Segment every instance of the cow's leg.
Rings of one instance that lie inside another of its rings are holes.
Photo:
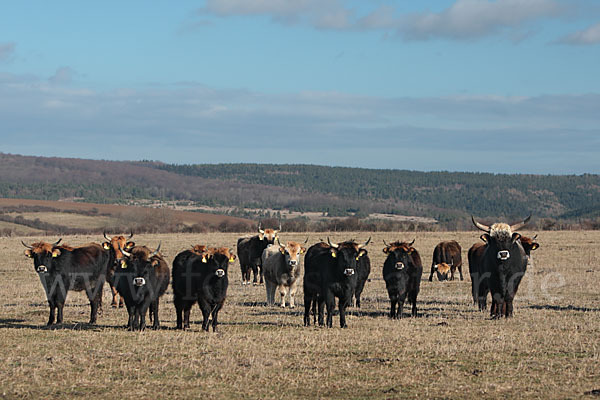
[[[259,276],[258,265],[256,264],[252,264],[253,285],[255,285],[255,286],[259,284],[258,281],[258,274]],[[261,282],[262,284],[262,281]]]
[[[259,284],[263,284],[263,280],[264,281],[262,265],[258,265],[259,275],[259,280],[260,278]]]
[[[91,310],[90,319],[89,324],[95,324],[97,320],[98,311],[101,307],[102,293],[102,284],[98,285],[100,286],[95,287],[90,290],[86,291],[86,293],[90,302]]]
[[[210,305],[208,304],[204,301],[200,302],[199,301],[199,305],[203,316],[202,327],[203,330],[208,332],[209,328],[209,322],[211,310]]]
[[[269,306],[273,305],[274,301],[274,290],[275,292],[274,284],[271,282],[267,281],[266,283],[265,281],[265,287],[266,293],[267,305]]]
[[[222,307],[223,303],[219,303],[214,306],[212,313],[212,324],[213,332],[216,332],[217,330],[218,318],[218,314],[220,310]]]
[[[409,292],[409,301],[412,305],[411,316],[413,317],[417,317],[417,295],[415,292],[411,292],[410,294]]]
[[[111,306],[112,308],[116,308],[118,306],[118,302],[117,301],[119,296],[117,291],[115,287],[112,283],[109,283],[110,289],[111,289],[112,297]]]
[[[317,311],[318,317],[318,322],[319,326],[324,326],[324,324],[325,304],[326,304],[325,300],[322,296],[318,296],[318,313]]]
[[[126,304],[126,306],[128,314],[128,320],[127,327],[130,331],[134,330],[135,320],[135,308],[133,304]]]
[[[53,325],[55,321],[55,313],[56,307],[57,309],[56,302],[53,300],[48,300],[49,308],[49,320],[48,318],[47,326]]]
[[[349,299],[339,300],[340,323],[340,328],[347,328],[346,317],[346,309],[350,303],[351,301],[351,296]]]
[[[279,285],[278,288],[279,293],[281,298],[281,302],[280,306],[283,308],[285,308],[285,303],[286,305],[285,299],[287,291],[287,288],[283,285]]]
[[[174,304],[176,311],[176,329],[183,329],[183,302],[179,295],[175,294],[174,297]]]
[[[505,317],[508,318],[512,317],[513,315],[513,299],[511,298],[512,299],[508,299],[505,301],[506,307]]]
[[[190,328],[190,317],[191,309],[195,302],[193,301],[185,301],[183,307],[183,329],[187,329]]]
[[[310,326],[310,314],[313,297],[305,292],[304,295],[304,308],[305,306],[304,315],[304,326]]]
[[[55,298],[55,302],[57,309],[57,314],[56,323],[59,324],[63,322],[63,310],[66,299],[66,294],[67,296],[66,288],[64,293],[60,290],[58,290],[56,295]]]
[[[325,296],[325,303],[327,310],[327,317],[326,324],[328,328],[332,327],[333,314],[335,307],[335,297],[332,292],[328,290]]]
[[[430,275],[428,279],[431,283],[432,281],[435,270],[435,264],[432,264],[431,269]]]
[[[289,300],[290,309],[291,308],[295,308],[295,295],[297,291],[297,286],[296,282],[294,282],[289,289],[290,302]]]
[[[403,310],[404,304],[406,297],[406,293],[404,293],[400,295],[398,299],[398,317],[399,319],[403,318]]]
[[[158,315],[159,307],[159,299],[157,298],[156,300],[152,302],[151,306],[152,312],[153,310],[154,318],[152,328],[155,329],[159,329],[160,327],[159,314]]]
[[[462,266],[458,266],[457,268],[458,268],[460,280],[463,281],[464,279],[462,271]]]

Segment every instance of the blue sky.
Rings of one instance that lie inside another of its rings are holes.
[[[0,15],[0,151],[19,154],[123,160],[151,159],[177,163],[232,162],[299,163],[397,169],[539,173],[543,174],[600,173],[600,2],[579,0],[440,0],[436,1],[330,0],[208,0],[168,2],[123,2],[37,1],[4,3]]]

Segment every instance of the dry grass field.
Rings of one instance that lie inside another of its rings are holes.
[[[70,292],[65,309],[65,323],[50,330],[44,327],[49,312],[43,289],[18,237],[0,239],[1,266],[0,327],[0,398],[66,398],[77,397],[130,399],[163,398],[335,398],[586,398],[585,393],[600,387],[600,232],[573,232],[539,232],[540,248],[534,252],[534,267],[527,272],[516,299],[514,319],[494,321],[471,304],[466,252],[479,236],[478,232],[416,233],[377,233],[368,248],[372,263],[371,281],[365,285],[362,310],[352,309],[347,329],[340,329],[337,315],[332,329],[302,326],[302,303],[295,309],[265,306],[265,287],[242,287],[238,261],[231,265],[228,298],[220,317],[220,331],[205,333],[200,330],[201,315],[197,307],[192,310],[192,330],[174,331],[175,315],[170,289],[161,301],[161,331],[129,332],[124,328],[127,318],[125,309],[111,309],[108,285],[104,293],[104,312],[96,326],[88,326],[89,306],[83,293]],[[419,302],[419,317],[389,320],[386,315],[389,305],[381,270],[384,259],[382,240],[414,239],[425,266]],[[462,245],[465,281],[427,282],[433,248],[440,240],[455,239]],[[196,243],[235,246],[237,234],[142,235],[135,236],[136,243],[155,247],[160,240],[169,266],[178,252]],[[74,245],[103,239],[97,236],[72,236],[62,240]],[[366,233],[331,234],[332,240],[367,239]],[[282,233],[282,240],[304,240],[307,235]],[[309,233],[309,243],[314,243],[327,235]]]

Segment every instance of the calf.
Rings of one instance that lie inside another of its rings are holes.
[[[511,226],[504,223],[496,223],[488,227],[478,222],[472,217],[473,224],[479,229],[485,231],[484,239],[487,244],[483,251],[480,268],[482,278],[479,287],[479,298],[489,290],[492,295],[491,318],[511,317],[513,313],[513,301],[521,280],[527,270],[527,257],[520,240],[521,235],[515,231],[521,228],[529,221],[530,217],[526,218],[523,222]]]
[[[318,317],[319,325],[323,325],[324,313],[324,307],[327,306],[327,326],[332,327],[333,312],[335,307],[335,298],[339,298],[340,326],[343,328],[347,327],[345,313],[346,308],[350,303],[356,287],[356,275],[357,261],[367,253],[363,248],[370,242],[370,238],[363,244],[358,244],[353,241],[348,241],[332,245],[328,238],[328,243],[318,243],[310,247],[305,256],[304,299],[305,305],[304,322],[306,326],[310,325],[309,317],[311,308],[314,302],[318,302]]]
[[[102,244],[103,248],[111,253],[111,260],[109,263],[107,274],[107,281],[110,287],[112,295],[111,307],[123,307],[124,303],[123,298],[119,296],[115,286],[113,278],[115,271],[120,265],[124,257],[120,249],[129,250],[135,246],[135,243],[129,240],[133,237],[133,231],[128,238],[120,235],[118,236],[108,237],[105,231],[104,234],[103,232],[104,237],[107,241]]]
[[[212,314],[212,324],[213,332],[217,330],[218,314],[224,303],[228,286],[228,278],[227,273],[229,263],[234,262],[236,257],[230,248],[204,248],[203,252],[199,254],[192,251],[185,251],[177,255],[173,263],[173,279],[172,284],[174,295],[174,300],[177,316],[177,329],[185,329],[190,327],[190,312],[193,305],[197,302],[201,310],[203,317],[202,327],[204,331],[209,331],[209,319]]]
[[[414,240],[410,243],[397,241],[390,244],[384,243],[387,246],[382,250],[387,256],[382,271],[390,301],[390,310],[389,317],[393,319],[402,318],[404,302],[407,297],[412,306],[411,316],[417,317],[417,297],[419,293],[421,277],[423,270],[420,256],[417,250],[413,246]]]
[[[431,272],[429,277],[429,281],[432,281],[434,272],[436,273],[439,281],[448,280],[453,280],[455,272],[458,268],[460,280],[463,280],[462,267],[461,247],[456,241],[452,240],[450,241],[444,241],[439,243],[435,248],[433,254]]]
[[[262,262],[261,258],[263,252],[267,246],[273,244],[277,236],[281,229],[281,225],[279,230],[269,229],[262,230],[259,224],[258,233],[260,234],[246,238],[239,238],[237,242],[237,253],[239,257],[243,285],[250,284],[250,271],[253,271],[253,284],[258,285],[258,276],[260,276],[260,284],[263,284]]]
[[[294,309],[295,305],[294,297],[297,290],[297,282],[302,270],[300,257],[307,249],[297,242],[289,241],[286,245],[282,245],[277,238],[275,245],[270,245],[263,251],[262,258],[267,300],[267,305],[273,305],[276,289],[281,297],[281,307],[285,307],[285,297],[289,293],[289,307]]]
[[[28,245],[22,242],[27,249],[24,254],[34,260],[34,267],[44,288],[50,309],[47,325],[55,324],[55,313],[57,309],[56,323],[63,323],[63,310],[68,290],[85,291],[90,303],[91,311],[89,324],[96,324],[98,310],[101,306],[102,290],[106,277],[108,264],[110,260],[110,254],[97,244],[89,244],[75,248],[65,245],[58,246],[60,239],[52,244],[44,242],[38,242]]]
[[[144,330],[146,326],[146,312],[150,307],[150,315],[154,317],[152,328],[156,329],[160,328],[159,315],[159,299],[165,292],[169,284],[170,272],[166,262],[159,252],[160,244],[154,252],[145,246],[134,246],[130,252],[120,249],[124,257],[114,274],[115,287],[124,300],[129,316],[127,326],[129,330]]]

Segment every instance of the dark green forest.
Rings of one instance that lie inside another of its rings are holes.
[[[54,200],[68,198],[97,203],[123,203],[138,199],[187,201],[196,205],[231,207],[230,214],[252,217],[245,208],[280,210],[283,219],[287,210],[302,212],[319,212],[324,216],[366,218],[373,213],[381,213],[435,218],[441,227],[463,229],[469,226],[469,215],[492,219],[498,218],[517,220],[531,214],[547,228],[583,223],[592,228],[600,224],[600,176],[591,174],[577,175],[539,175],[450,172],[429,172],[332,167],[309,165],[223,164],[176,165],[152,161],[126,162],[21,156],[0,153],[0,197]]]

